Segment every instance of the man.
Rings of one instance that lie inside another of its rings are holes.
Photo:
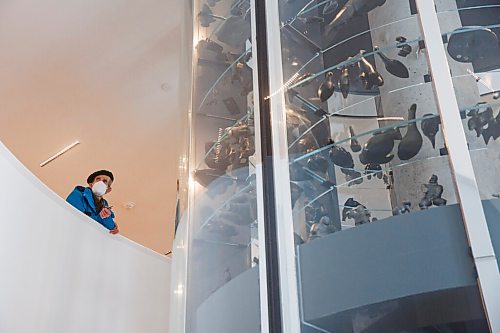
[[[100,170],[89,175],[87,179],[88,187],[76,186],[67,198],[66,201],[82,212],[110,230],[110,234],[116,234],[119,232],[117,224],[112,220],[115,216],[107,202],[103,197],[106,194],[112,191],[111,186],[114,180],[113,174],[107,170]]]

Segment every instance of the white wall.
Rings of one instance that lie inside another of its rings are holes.
[[[41,183],[0,143],[0,332],[4,333],[116,333],[168,333],[170,274],[170,260],[119,235],[111,235],[101,226],[72,207]]]

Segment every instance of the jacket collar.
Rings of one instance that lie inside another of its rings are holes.
[[[84,197],[87,201],[90,207],[96,212],[96,209],[92,193],[92,190],[88,187],[84,189],[83,195]]]
[[[94,212],[97,212],[95,205],[93,196],[92,191],[89,187],[78,186],[74,189],[77,190],[80,192],[83,192],[83,196],[87,202],[89,206],[93,209]],[[105,206],[108,206],[108,202],[103,197],[102,201],[103,200]]]

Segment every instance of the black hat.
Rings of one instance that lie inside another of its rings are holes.
[[[110,177],[111,181],[114,181],[114,178],[113,173],[107,170],[100,170],[94,172],[90,175],[89,175],[87,179],[87,183],[89,184],[93,182],[97,176],[104,175]]]

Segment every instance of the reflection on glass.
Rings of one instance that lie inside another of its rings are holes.
[[[291,179],[295,188],[299,187],[301,195],[293,202],[297,235],[305,242],[321,225],[329,225],[325,230],[337,231],[388,217],[394,212],[405,212],[443,205],[448,201],[441,197],[444,191],[443,185],[439,184],[441,192],[426,191],[427,187],[438,184],[430,164],[440,165],[445,174],[441,177],[450,194],[452,203],[456,203],[447,160],[436,147],[436,140],[444,147],[440,129],[440,123],[429,82],[429,72],[424,55],[420,55],[422,45],[417,22],[414,16],[387,17],[382,9],[386,1],[361,5],[362,1],[350,1],[334,10],[323,20],[315,19],[312,24],[308,18],[319,15],[333,4],[328,1],[317,4],[309,3],[282,6],[282,35],[284,74],[287,82],[289,143]],[[405,174],[429,168],[428,175],[418,171],[419,179],[406,179]],[[431,204],[419,204],[427,199]]]
[[[476,283],[472,278],[468,287],[454,289],[445,297],[431,286],[434,282],[427,274],[421,278],[430,280],[421,289],[393,281],[398,274],[407,281],[423,273],[417,269],[420,261],[398,273],[397,268],[405,266],[404,258],[411,262],[414,253],[427,253],[426,258],[431,261],[434,228],[446,223],[448,214],[459,210],[439,114],[435,103],[432,79],[426,57],[426,47],[421,35],[414,2],[393,0],[303,1],[280,2],[281,43],[287,118],[288,142],[294,228],[301,282],[303,325],[317,332],[429,332],[435,327],[446,331],[481,332],[487,329]],[[481,36],[468,36],[469,30],[450,24],[442,31],[444,42],[448,36],[455,43],[454,52],[461,60],[485,58],[473,52],[462,52],[458,46],[477,40],[480,45],[493,44],[487,50],[498,47],[490,33],[481,28]],[[421,301],[422,293],[437,303],[453,294],[470,314],[458,314],[440,308],[439,319],[416,322],[414,317],[428,312]],[[463,107],[460,112],[461,117],[473,117],[472,127],[491,128],[485,134],[492,143],[496,134],[496,112],[482,113],[484,107],[475,103]],[[450,11],[449,1],[436,1],[438,10],[445,7]],[[463,248],[468,248],[462,226],[459,233]],[[383,289],[381,293],[370,291],[368,286]],[[443,269],[452,259],[443,257]],[[458,214],[454,225],[462,224]],[[479,109],[471,114],[470,105]],[[351,290],[350,294],[342,294],[345,289]]]
[[[388,0],[279,0],[281,52],[284,80],[281,92],[285,94],[292,214],[298,267],[302,323],[306,332],[487,332],[487,327],[460,213],[439,114],[436,106],[424,41],[421,35],[414,1]],[[255,164],[254,85],[249,0],[195,1],[195,40],[192,142],[194,149],[190,219],[187,318],[188,332],[256,332],[260,331],[258,278],[259,250]],[[500,135],[499,94],[499,5],[491,1],[435,0],[440,21],[443,44],[447,51],[462,118],[483,199],[491,203],[500,197],[498,139]],[[499,202],[489,208],[498,213]]]
[[[495,199],[500,197],[500,182],[496,176],[500,170],[499,146],[500,126],[500,56],[500,4],[494,1],[451,1],[448,7],[444,7],[439,10],[438,15],[441,28],[450,26],[450,16],[459,19],[451,28],[444,39],[455,90],[462,113],[463,125],[481,196],[482,201]]]
[[[190,142],[195,151],[190,161],[192,166],[191,183],[192,199],[190,203],[189,228],[190,240],[187,291],[187,332],[234,332],[239,330],[258,331],[260,323],[259,307],[258,266],[257,197],[255,189],[255,173],[253,161],[256,153],[255,140],[253,94],[253,69],[250,18],[250,0],[216,0],[202,1],[194,0],[195,11],[194,32],[195,39],[194,56],[192,137]],[[241,311],[232,314],[229,321],[227,309],[238,305]],[[246,304],[241,306],[238,294],[249,293]]]

